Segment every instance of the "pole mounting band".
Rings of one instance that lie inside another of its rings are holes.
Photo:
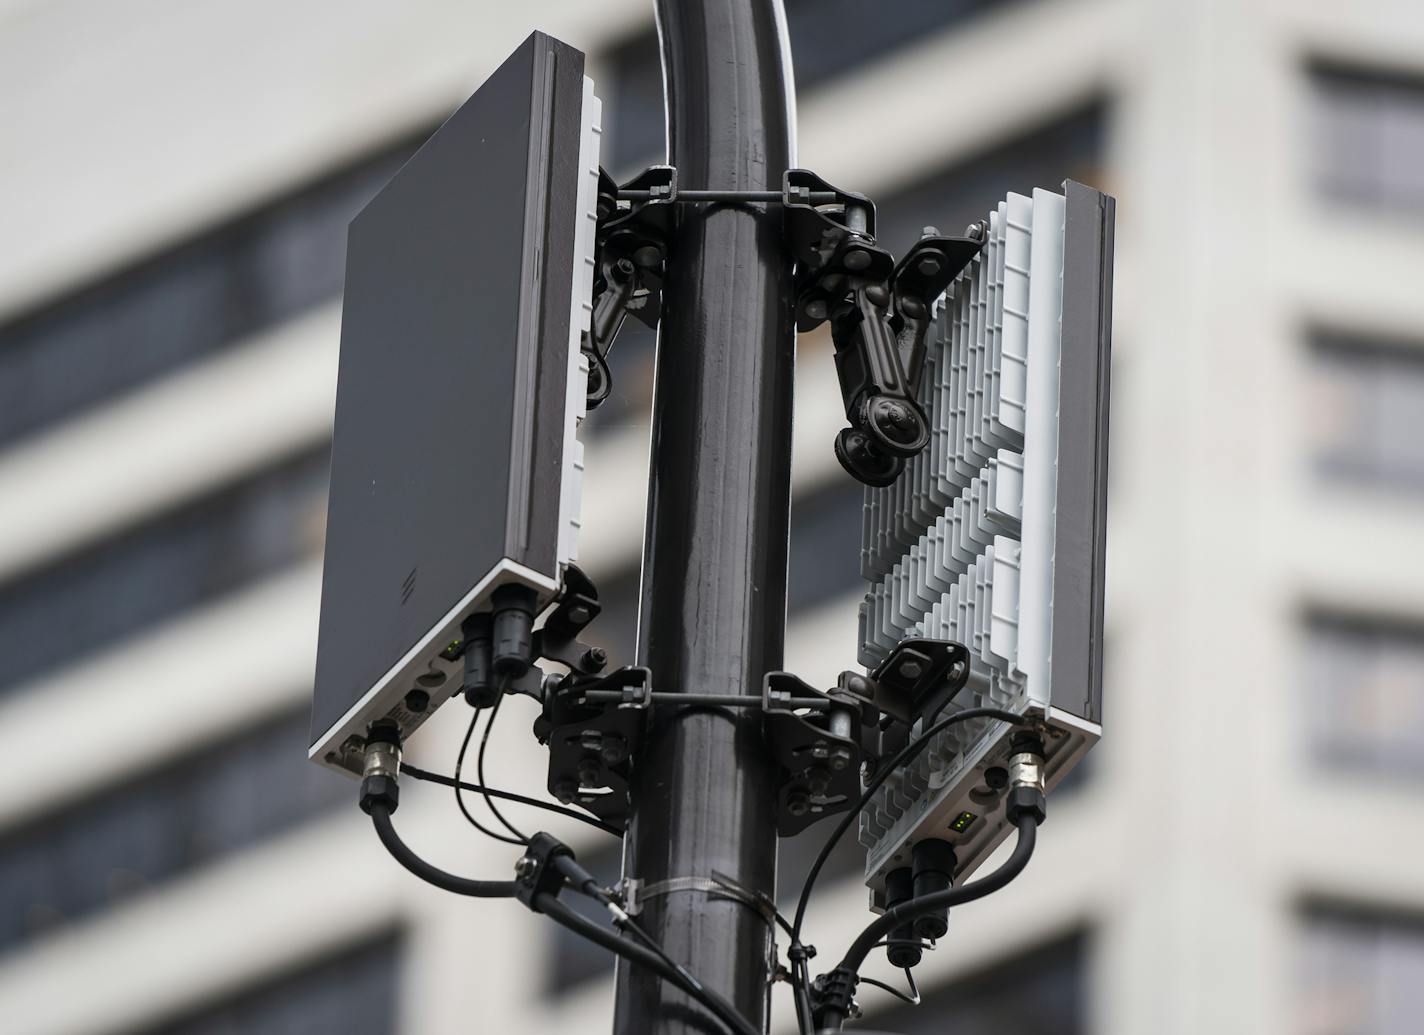
[[[640,915],[648,899],[680,892],[699,892],[736,901],[753,909],[771,926],[775,923],[775,906],[765,897],[753,892],[726,875],[713,870],[711,876],[691,876],[675,877],[649,883],[637,878],[626,878],[619,882],[618,889],[623,900],[623,907],[630,916]]]

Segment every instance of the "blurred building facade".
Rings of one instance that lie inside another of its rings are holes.
[[[927,1001],[913,1010],[872,989],[864,1003],[880,1027],[910,1033],[1405,1035],[1424,1013],[1424,463],[1424,10],[1404,0],[1334,5],[1207,0],[787,0],[800,103],[800,164],[878,201],[882,241],[902,250],[927,223],[957,231],[1008,192],[1078,178],[1119,196],[1106,742],[1051,804],[1038,858],[1011,891],[955,913],[949,936],[919,970]],[[0,267],[0,719],[14,776],[0,799],[0,1010],[7,1031],[81,1035],[341,1031],[353,1035],[604,1031],[611,1003],[608,962],[513,905],[455,902],[418,884],[386,858],[355,807],[355,786],[304,761],[346,222],[424,137],[534,27],[586,49],[604,107],[604,164],[620,176],[661,159],[661,89],[651,12],[645,0],[547,0],[539,5],[0,0]],[[825,685],[854,660],[860,494],[831,459],[840,408],[826,341],[800,342],[788,668]],[[652,341],[632,334],[614,353],[616,397],[584,427],[589,457],[583,560],[608,599],[597,633],[619,660],[633,650]],[[409,787],[399,819],[407,837],[437,862],[471,875],[504,873],[512,854],[466,828],[447,793]],[[809,934],[828,956],[867,919],[851,849],[813,904]],[[493,742],[491,781],[524,789],[542,785],[543,757],[514,707]],[[453,703],[412,740],[410,758],[449,773],[469,714]],[[812,847],[785,844],[782,896],[792,897]],[[616,871],[616,851],[575,828],[582,857]]]

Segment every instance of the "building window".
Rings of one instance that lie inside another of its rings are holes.
[[[1424,163],[1424,80],[1366,71],[1321,67],[1311,73],[1310,157],[1317,191],[1329,199],[1394,215],[1402,209],[1415,215],[1424,214],[1424,178],[1417,172]]]
[[[1424,438],[1418,434],[1419,416],[1424,413],[1424,349],[1379,342],[1348,341],[1340,336],[1318,334],[1310,353],[1310,396],[1306,415],[1310,452],[1316,472],[1326,480],[1384,488],[1413,494],[1424,491]]]
[[[339,1032],[343,1035],[389,1035],[396,1031],[402,954],[399,937],[392,935],[330,957],[185,1017],[145,1031],[141,1035],[308,1035],[312,1033]]]
[[[1316,616],[1308,622],[1304,656],[1312,755],[1327,765],[1384,773],[1424,776],[1424,628],[1375,622]]]
[[[965,161],[945,169],[924,181],[877,201],[877,238],[893,252],[902,253],[918,238],[924,225],[934,225],[946,234],[961,234],[970,223],[983,218],[1010,192],[1029,193],[1036,187],[1057,188],[1065,178],[1101,187],[1107,128],[1106,109],[1100,104],[1093,104]]]
[[[1008,0],[898,0],[891,18],[879,7],[864,0],[787,0],[785,7],[797,89],[803,92],[934,34],[991,7],[1005,5]],[[660,55],[656,34],[651,28],[614,49],[607,59],[612,79],[605,110],[608,114],[606,166],[621,173],[665,160],[665,130]]]
[[[1305,916],[1297,1002],[1300,1013],[1294,1029],[1302,1035],[1415,1035],[1420,1029],[1420,1019],[1424,1014],[1424,923],[1330,909],[1313,909]]]
[[[923,1001],[917,1006],[905,1006],[870,1013],[861,1025],[869,1029],[891,1031],[904,1035],[1000,1035],[1011,1031],[1040,1035],[1078,1035],[1086,1031],[1086,938],[1080,936],[1056,943],[937,988],[923,990]]]
[[[0,691],[97,650],[320,551],[324,533],[328,445],[324,445],[24,577],[0,590]]]
[[[26,315],[0,325],[0,445],[62,419],[338,297],[343,284],[346,225],[414,150],[416,141],[406,140],[315,184]]]
[[[352,806],[353,786],[306,761],[308,712],[306,706],[225,738],[227,739],[0,836],[0,949],[11,948],[66,923],[75,921],[288,829],[319,813]]]

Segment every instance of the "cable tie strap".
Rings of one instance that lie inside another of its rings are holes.
[[[768,899],[746,888],[728,876],[715,871],[709,876],[693,876],[675,877],[651,883],[635,878],[626,878],[620,882],[619,888],[626,912],[634,917],[641,913],[647,900],[657,897],[680,892],[699,892],[740,902],[756,911],[770,925],[774,924],[775,908]]]

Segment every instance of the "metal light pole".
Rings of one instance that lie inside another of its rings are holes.
[[[782,664],[786,601],[794,351],[790,269],[776,204],[682,204],[670,248],[657,355],[648,522],[639,629],[639,662],[650,667],[659,690],[738,695],[759,693],[762,677]],[[748,709],[664,708],[638,768],[623,872],[645,883],[643,927],[705,984],[726,996],[745,1016],[766,1027],[773,934],[765,919],[749,905],[706,891],[714,871],[766,895],[774,894],[777,844],[774,773],[757,712]],[[794,160],[794,105],[782,0],[656,0],[667,106],[670,163],[677,167],[679,188],[776,189]],[[642,968],[621,965],[614,1028],[618,1035],[722,1032],[722,1027],[682,993]]]

